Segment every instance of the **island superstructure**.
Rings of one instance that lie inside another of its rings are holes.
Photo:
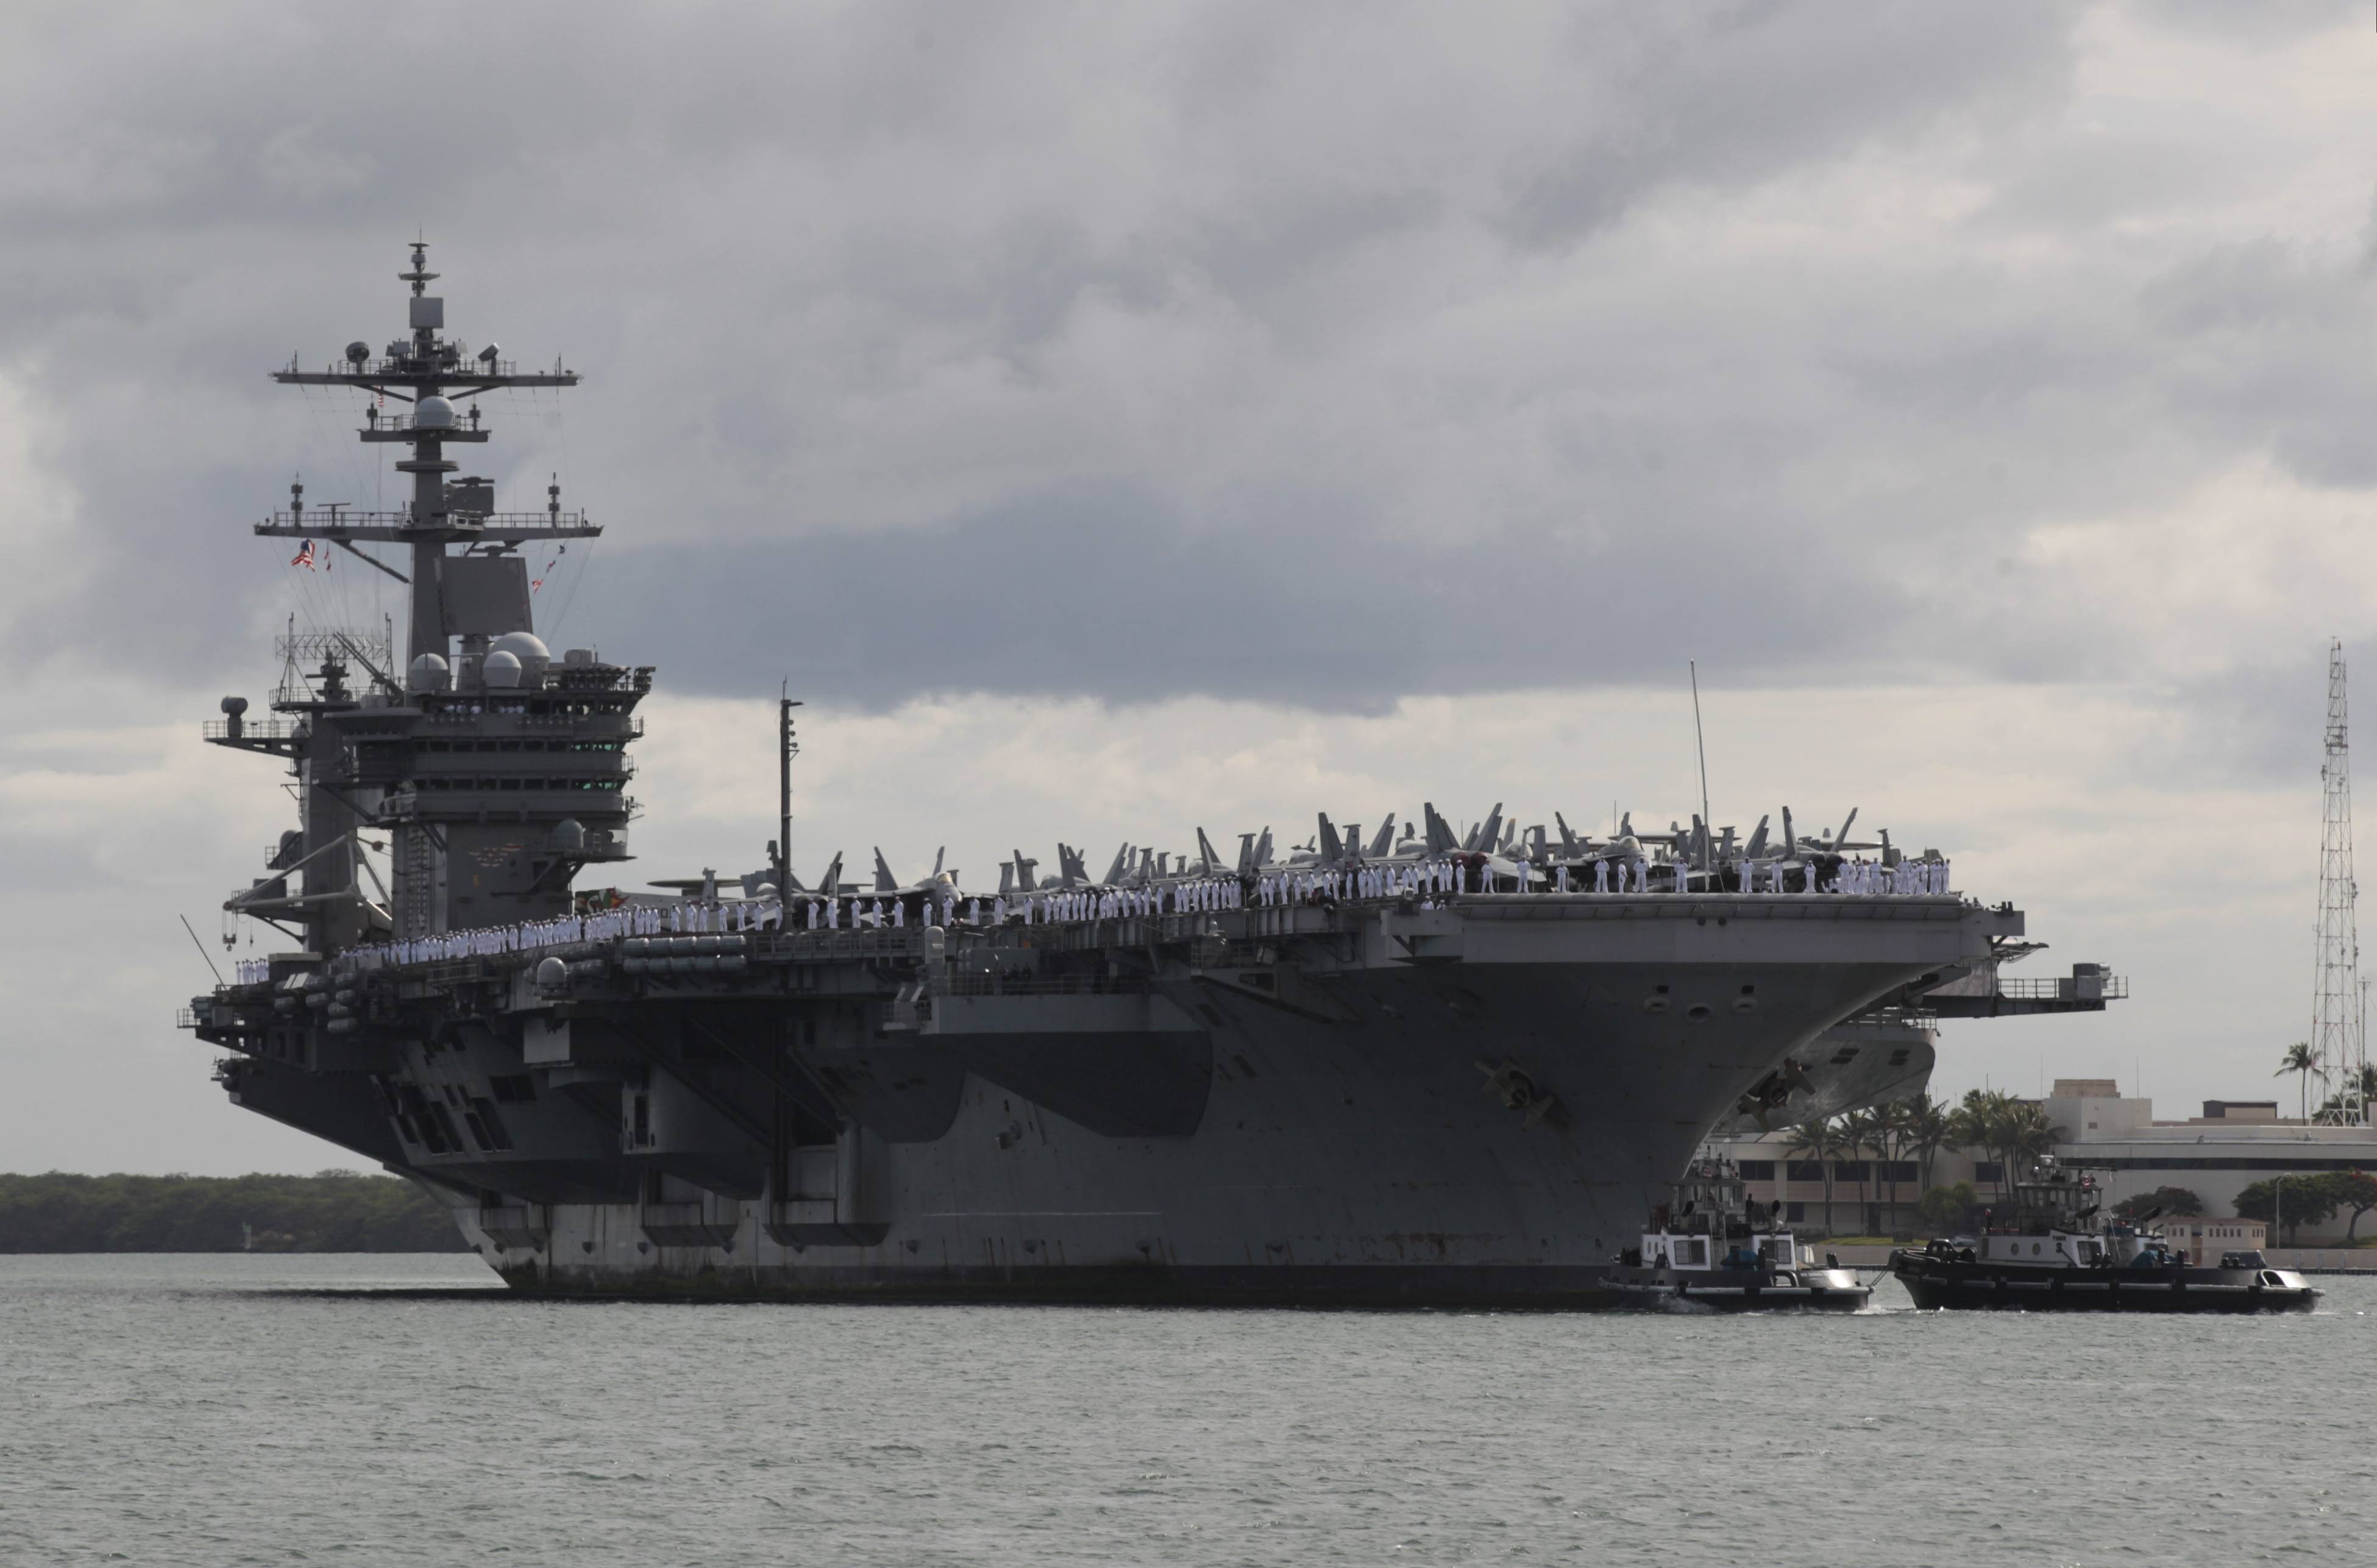
[[[946,871],[903,884],[878,852],[872,878],[795,878],[781,834],[761,873],[651,883],[663,892],[579,885],[628,856],[630,748],[654,673],[539,639],[521,546],[597,533],[550,489],[543,511],[508,512],[448,453],[492,438],[475,397],[578,383],[449,338],[423,245],[412,247],[406,336],[277,380],[365,390],[400,405],[357,435],[404,448],[411,500],[394,513],[277,511],[255,532],[351,553],[398,546],[408,603],[402,655],[368,630],[293,627],[269,719],[231,697],[206,738],[282,760],[300,809],[261,879],[225,905],[286,933],[289,944],[194,1002],[184,1022],[227,1054],[217,1073],[234,1101],[412,1178],[451,1205],[465,1234],[513,1284],[552,1290],[856,1297],[1595,1304],[1642,1211],[1718,1126],[1797,1120],[1911,1091],[1929,1071],[1934,1018],[2048,1009],[1998,985],[1998,966],[2032,950],[2020,911],[1963,897],[1944,859],[1824,833],[1683,827],[1593,837],[1490,814],[1463,832],[1425,804],[1418,822],[1364,833],[1318,814],[1307,846],[1276,852],[1268,829],[1181,856],[1125,844],[1100,877],[1067,844],[1051,877],[1018,850],[993,892]],[[363,850],[388,844],[384,880]]]

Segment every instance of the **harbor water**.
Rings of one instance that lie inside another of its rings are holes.
[[[2377,1279],[2333,1278],[2317,1314],[2264,1319],[1921,1314],[1888,1285],[1867,1313],[1834,1315],[1422,1313],[538,1302],[506,1296],[472,1257],[0,1257],[0,1562],[25,1563],[682,1564],[1635,1562],[1666,1564],[2340,1563],[2377,1561],[2369,1369],[2377,1352]]]

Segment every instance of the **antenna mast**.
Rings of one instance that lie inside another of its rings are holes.
[[[789,877],[790,852],[789,838],[792,817],[792,763],[799,749],[795,730],[794,711],[804,703],[789,698],[789,684],[787,679],[780,697],[779,760],[780,789],[780,835],[772,847],[776,882],[780,897],[789,894],[791,887]]]
[[[2360,1126],[2369,1121],[2366,1043],[2361,1023],[2361,994],[2358,968],[2356,890],[2353,862],[2345,655],[2340,640],[2332,640],[2323,771],[2323,811],[2314,1008],[2311,1046],[2316,1061],[2335,1070],[2341,1081],[2332,1106],[2316,1118],[2325,1123]]]
[[[1713,864],[1713,843],[1714,829],[1711,820],[1705,765],[1705,749],[1697,685],[1696,661],[1688,661],[1695,724],[1695,736],[1702,805],[1701,844],[1702,869],[1709,869]]]

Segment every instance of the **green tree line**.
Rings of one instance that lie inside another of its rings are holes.
[[[2347,1243],[2356,1244],[2359,1221],[2377,1205],[2377,1176],[2358,1170],[2279,1177],[2250,1184],[2239,1194],[2234,1207],[2241,1217],[2282,1225],[2286,1240],[2295,1240],[2300,1226],[2323,1224],[2341,1210],[2348,1215]]]
[[[390,1252],[460,1251],[464,1244],[448,1211],[398,1178],[330,1170],[308,1176],[255,1174],[232,1178],[115,1175],[0,1174],[0,1253],[125,1252],[214,1252],[241,1251]]]

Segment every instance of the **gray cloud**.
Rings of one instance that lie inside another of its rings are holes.
[[[565,627],[714,692],[790,666],[844,701],[973,688],[1138,700],[1200,692],[1369,710],[1406,693],[1638,681],[1695,656],[1753,682],[2137,675],[2142,650],[2022,563],[2036,531],[2182,497],[2224,467],[2266,455],[2311,486],[2366,486],[2365,275],[2347,244],[2175,228],[2151,249],[2074,237],[2250,187],[2253,159],[2159,111],[2144,127],[2070,125],[2081,81],[2072,8],[1794,6],[1135,10],[913,5],[834,12],[436,8],[394,38],[328,14],[171,13],[132,30],[58,11],[7,67],[17,159],[0,191],[23,260],[0,285],[0,366],[48,413],[39,458],[78,494],[93,575],[13,604],[6,637],[21,661],[109,632],[126,655],[238,679],[290,591],[278,549],[240,536],[302,469],[317,502],[382,493],[344,434],[357,409],[270,389],[263,366],[389,329],[399,239],[425,225],[460,331],[536,359],[563,348],[591,382],[565,402],[494,401],[493,474],[533,501],[549,472],[612,527]],[[369,616],[368,575],[305,583],[307,614]],[[1906,217],[1907,194],[1953,188],[1962,209]]]

